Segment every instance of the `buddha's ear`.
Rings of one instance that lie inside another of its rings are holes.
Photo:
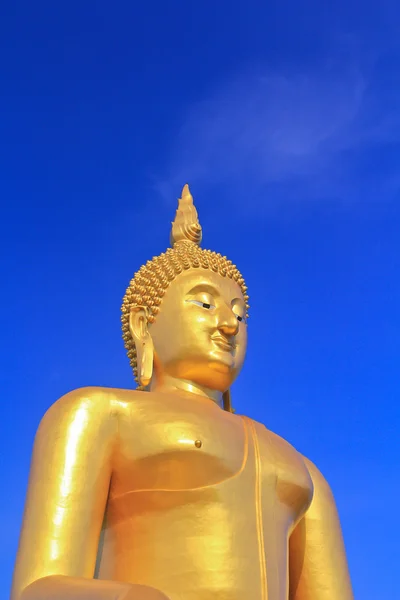
[[[148,312],[146,307],[140,306],[132,306],[130,311],[129,322],[129,329],[136,347],[138,376],[140,385],[147,387],[151,380],[153,373],[154,351],[153,341],[148,330]]]
[[[147,322],[147,308],[143,306],[131,306],[130,310],[129,321],[129,326],[130,332],[134,340],[136,345],[144,339],[148,333]]]

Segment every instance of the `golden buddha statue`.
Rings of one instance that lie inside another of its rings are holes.
[[[131,280],[122,304],[122,328],[127,353],[139,385],[137,391],[97,388],[81,388],[61,398],[45,414],[36,436],[22,531],[13,581],[12,600],[346,600],[353,599],[338,516],[330,488],[316,467],[283,439],[251,419],[233,414],[229,390],[241,369],[246,353],[248,300],[246,284],[234,264],[219,254],[199,248],[202,232],[188,186],[184,187],[171,233],[172,247],[143,266]]]

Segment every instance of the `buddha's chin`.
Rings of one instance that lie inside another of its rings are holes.
[[[192,380],[209,389],[223,392],[229,388],[236,378],[237,372],[235,368],[219,361],[213,361],[208,363],[206,368],[202,372],[192,379]]]
[[[222,373],[228,373],[232,371],[235,367],[235,357],[231,351],[221,350],[213,351],[209,357],[209,368],[214,371]]]
[[[224,360],[217,359],[219,360],[214,359],[209,362],[208,367],[210,371],[228,375],[234,370],[235,364],[233,357],[229,356]]]
[[[224,391],[230,387],[237,376],[240,369],[235,363],[235,358],[230,352],[218,351],[203,357],[197,356],[193,359],[189,361],[180,361],[169,365],[167,370],[168,374],[179,379],[193,382],[212,390]]]

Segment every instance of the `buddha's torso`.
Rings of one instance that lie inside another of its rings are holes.
[[[162,591],[173,600],[286,600],[288,596],[288,540],[292,530],[309,505],[312,495],[311,479],[301,456],[286,442],[251,420],[222,411],[212,401],[186,395],[144,393],[127,396],[126,391],[118,402],[119,435],[105,521],[100,543],[96,577],[149,585]]]

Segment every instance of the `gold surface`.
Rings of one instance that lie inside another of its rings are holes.
[[[125,345],[139,385],[137,391],[96,388],[80,388],[57,401],[45,415],[36,434],[25,512],[13,583],[12,600],[349,600],[353,599],[339,521],[330,488],[318,469],[284,440],[253,420],[232,413],[229,389],[241,369],[246,354],[248,299],[243,278],[227,258],[199,248],[202,233],[189,189],[185,185],[172,230],[172,248],[143,267],[133,278],[123,301],[122,322]]]

